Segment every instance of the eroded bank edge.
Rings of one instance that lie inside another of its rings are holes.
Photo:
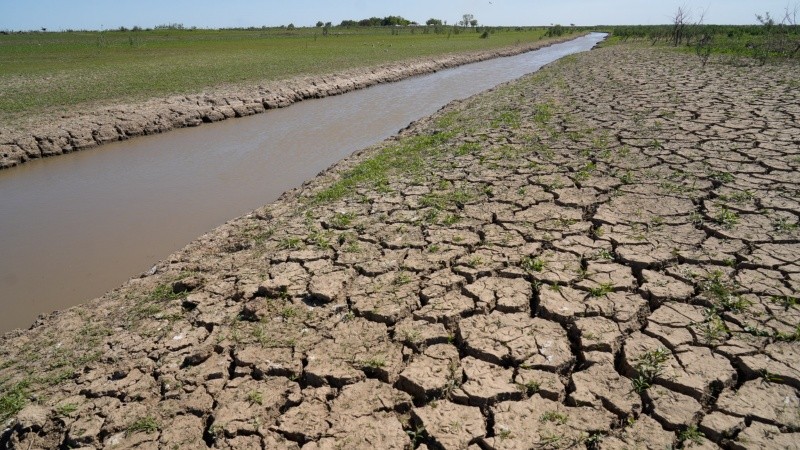
[[[8,169],[32,160],[93,148],[106,143],[165,132],[173,129],[198,126],[202,124],[262,113],[270,109],[282,108],[303,100],[338,95],[378,84],[398,81],[415,76],[494,58],[512,56],[580,38],[588,33],[575,36],[545,40],[530,44],[465,54],[452,54],[350,70],[341,73],[307,77],[296,77],[285,81],[272,82],[249,89],[233,88],[209,93],[161,98],[131,104],[108,107],[46,123],[47,118],[37,119],[41,125],[12,132],[5,136],[0,129],[0,169]]]

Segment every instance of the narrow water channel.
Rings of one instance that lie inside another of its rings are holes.
[[[566,55],[589,50],[606,35],[595,33],[575,40],[517,56],[490,60],[319,100],[307,101],[259,115],[115,143],[96,149],[32,162],[0,173],[0,321],[0,333],[18,327],[28,327],[38,314],[62,309],[103,294],[214,227],[269,202],[353,152],[383,140],[415,120],[435,112],[450,101],[464,98],[531,72]]]

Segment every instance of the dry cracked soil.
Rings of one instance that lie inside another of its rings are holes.
[[[124,448],[385,449],[672,448],[782,449],[800,447],[800,229],[800,102],[796,66],[759,66],[714,59],[704,68],[693,54],[620,44],[569,57],[525,78],[449,106],[381,144],[350,157],[274,203],[225,224],[101,299],[39,319],[30,330],[11,332],[0,339],[0,375],[5,413],[0,443],[8,448]]]

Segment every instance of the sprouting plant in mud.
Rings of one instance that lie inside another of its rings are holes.
[[[636,372],[636,376],[632,380],[634,392],[641,393],[651,387],[653,382],[662,372],[664,367],[664,363],[670,358],[670,352],[664,348],[658,348],[644,353],[637,359],[633,367]]]
[[[337,212],[331,221],[333,225],[339,228],[345,228],[349,226],[356,218],[356,214],[352,212]]]
[[[248,393],[247,398],[248,403],[253,404],[262,405],[263,403],[263,394],[259,391],[250,391],[252,392]]]
[[[729,332],[728,328],[722,318],[718,314],[715,308],[710,308],[705,311],[705,320],[699,325],[699,329],[706,343],[711,344],[718,343],[725,340]]]
[[[705,296],[721,309],[726,311],[741,312],[747,309],[751,303],[740,295],[735,294],[736,285],[732,281],[727,279],[724,273],[720,270],[716,270],[700,283],[701,290]]]
[[[412,279],[411,275],[405,272],[399,272],[393,281],[393,284],[397,286],[401,286],[409,283],[413,280]]]
[[[534,258],[529,256],[527,256],[521,259],[520,265],[523,269],[529,272],[542,272],[546,266],[546,261],[538,257]]]
[[[595,253],[593,257],[594,259],[607,260],[613,260],[614,256],[612,252],[611,252],[606,249],[600,249]]]
[[[589,289],[590,295],[594,297],[602,297],[614,291],[614,285],[610,281],[605,283],[600,283],[597,287]]]
[[[9,389],[4,392],[0,395],[0,423],[4,423],[5,420],[15,415],[24,408],[28,400],[28,390],[30,383],[24,381],[15,384]]]
[[[366,368],[371,369],[375,369],[384,367],[387,364],[384,358],[380,356],[376,356],[371,358],[364,361],[362,365]]]
[[[427,439],[427,433],[426,429],[422,426],[415,428],[411,430],[406,431],[411,441],[412,447],[416,448],[419,443]]]
[[[778,232],[789,232],[798,230],[800,226],[797,222],[793,222],[786,217],[780,217],[773,220],[772,223],[773,229]]]
[[[74,412],[78,410],[78,405],[74,403],[65,403],[55,407],[55,413],[61,417],[68,417]]]
[[[529,397],[539,392],[541,387],[539,382],[534,380],[530,380],[526,382],[518,385],[518,387],[525,395]]]
[[[619,177],[620,180],[623,184],[628,185],[634,183],[634,176],[632,171],[628,170],[620,176]]]
[[[770,299],[772,302],[777,304],[784,308],[787,311],[792,308],[797,308],[800,304],[800,300],[796,297],[786,295],[782,296],[771,296]]]
[[[279,248],[285,250],[289,250],[298,249],[303,247],[303,243],[301,239],[297,237],[289,237],[282,239],[279,243]]]
[[[568,416],[566,414],[556,411],[547,411],[540,416],[539,421],[543,423],[546,422],[552,422],[561,425],[566,424],[568,420]]]
[[[729,229],[733,227],[739,223],[739,216],[734,212],[723,206],[718,212],[714,218],[716,222],[725,228]]]
[[[691,425],[680,432],[678,438],[680,444],[685,447],[685,444],[689,442],[699,445],[703,444],[704,440],[704,436],[702,432],[698,429],[696,425]]]
[[[158,431],[160,427],[158,423],[154,417],[150,416],[146,416],[138,419],[128,426],[126,430],[126,435],[128,435],[139,432],[149,433],[153,433]]]

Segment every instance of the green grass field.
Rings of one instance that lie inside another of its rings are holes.
[[[456,34],[451,27],[443,28],[439,34],[423,27],[345,28],[335,27],[325,36],[321,28],[283,29],[279,28],[238,30],[181,30],[171,29],[135,31],[11,33],[0,35],[0,123],[11,124],[30,116],[65,112],[73,108],[133,101],[170,94],[193,93],[215,86],[237,84],[250,84],[268,80],[280,80],[303,74],[320,74],[426,56],[482,50],[536,41],[546,36],[547,28],[492,29],[488,39],[481,39],[475,30],[461,30]]]

